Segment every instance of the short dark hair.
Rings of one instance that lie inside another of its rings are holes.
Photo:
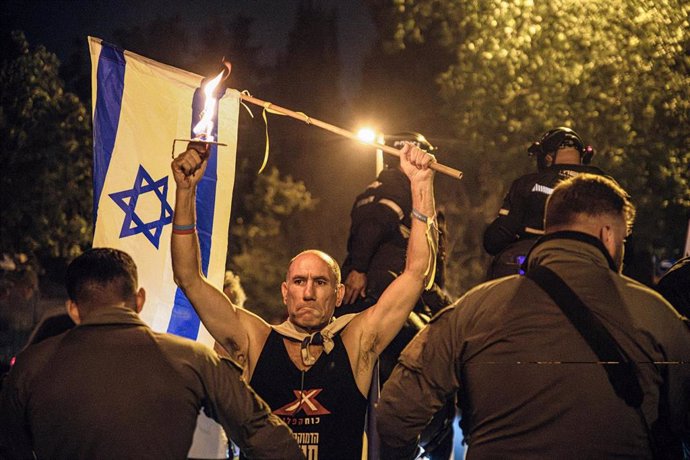
[[[573,223],[578,216],[583,214],[593,216],[610,214],[622,216],[625,220],[628,232],[631,231],[635,216],[635,207],[630,201],[629,196],[626,191],[612,179],[598,175],[584,173],[559,183],[547,201],[545,216],[545,228],[565,225]]]
[[[138,282],[137,268],[132,258],[126,253],[120,250],[111,248],[95,248],[86,251],[71,262],[67,268],[66,281],[67,292],[70,299],[78,304],[91,303],[103,297],[106,289],[108,295],[117,297],[117,300],[128,301],[135,296]]]

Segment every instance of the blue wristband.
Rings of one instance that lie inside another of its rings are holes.
[[[187,231],[195,229],[196,225],[195,224],[183,225],[177,225],[173,224],[173,230],[180,231]]]

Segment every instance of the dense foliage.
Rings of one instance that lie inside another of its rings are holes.
[[[2,154],[3,171],[0,175],[0,208],[2,212],[2,231],[0,235],[0,247],[6,254],[22,253],[41,258],[69,258],[90,244],[92,236],[90,219],[92,198],[91,181],[91,147],[90,116],[84,104],[73,94],[65,91],[63,82],[59,76],[59,60],[42,46],[31,48],[22,33],[16,32],[3,40],[3,58],[0,64],[0,150]]]
[[[634,234],[637,263],[651,266],[651,254],[661,257],[677,257],[682,249],[690,206],[690,119],[690,4],[678,0],[592,2],[512,0],[470,0],[451,2],[436,0],[394,0],[397,25],[393,40],[399,47],[422,42],[433,34],[440,45],[455,57],[438,79],[444,109],[456,136],[466,142],[461,163],[466,175],[450,219],[459,230],[450,262],[464,260],[448,272],[456,275],[455,285],[465,289],[481,279],[487,258],[481,248],[481,230],[493,217],[511,180],[535,167],[526,160],[525,148],[545,130],[563,125],[576,129],[597,151],[594,163],[606,168],[631,194],[639,212]]]

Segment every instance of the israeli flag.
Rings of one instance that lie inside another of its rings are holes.
[[[193,137],[191,129],[198,121],[203,105],[202,77],[117,48],[96,38],[89,37],[92,71],[94,166],[93,170],[95,231],[93,247],[114,247],[127,252],[135,259],[139,272],[139,284],[146,289],[147,297],[141,316],[155,331],[172,333],[213,346],[213,340],[203,326],[189,302],[173,281],[170,242],[175,195],[175,182],[170,169],[173,139]],[[219,99],[214,135],[217,140],[228,145],[212,147],[208,167],[197,189],[197,231],[200,241],[203,271],[211,283],[222,290],[225,269],[228,233],[234,178],[240,94],[234,90],[227,90]],[[187,144],[177,143],[178,154]]]

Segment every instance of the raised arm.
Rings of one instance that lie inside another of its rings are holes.
[[[435,207],[433,191],[433,171],[427,167],[434,161],[434,157],[411,144],[406,144],[401,151],[401,165],[411,184],[413,213],[411,233],[408,243],[405,271],[383,292],[376,305],[364,311],[353,320],[342,340],[351,342],[347,349],[354,351],[354,346],[361,353],[378,355],[392,340],[399,332],[420,296],[427,278],[433,276],[432,268],[436,264],[430,246],[436,247],[438,234],[435,222]],[[366,382],[368,372],[373,365],[376,356],[368,356],[373,359],[364,359],[352,364],[359,383]],[[360,374],[363,381],[359,382]],[[422,219],[429,221],[424,223]]]
[[[192,143],[187,150],[173,161],[171,167],[177,185],[172,237],[171,241],[173,270],[175,281],[190,301],[205,326],[213,337],[229,352],[230,356],[244,366],[248,379],[253,371],[253,367],[271,328],[259,317],[245,310],[235,307],[224,294],[209,283],[201,271],[199,242],[194,227],[196,223],[195,205],[197,184],[202,179],[207,163],[206,159],[208,154],[204,144]]]

